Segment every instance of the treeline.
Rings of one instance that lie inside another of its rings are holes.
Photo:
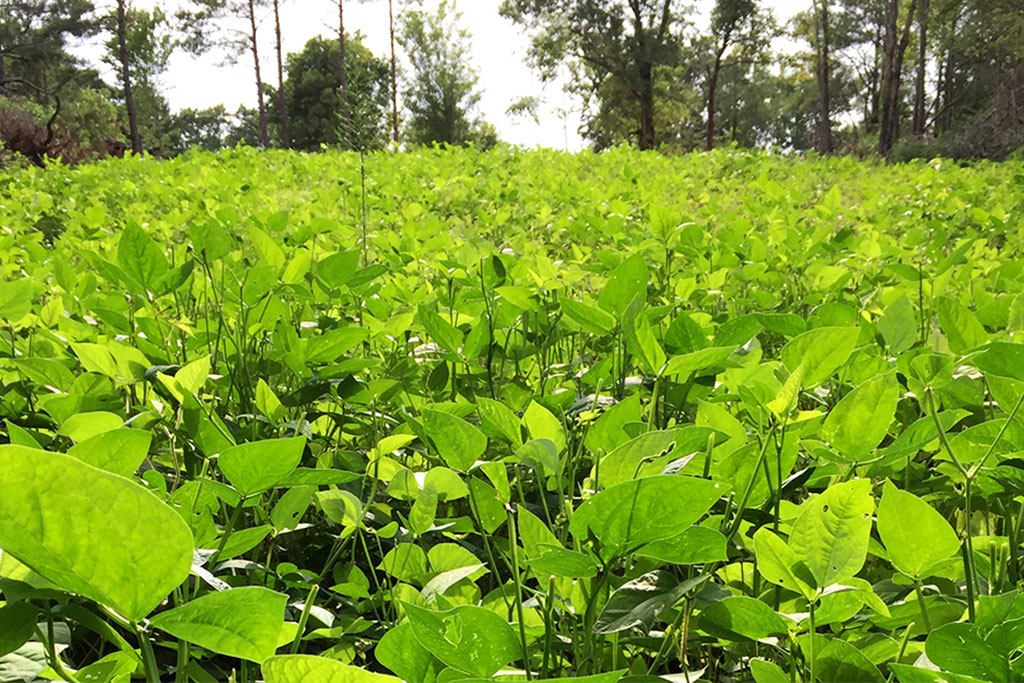
[[[1005,158],[1024,146],[1024,3],[1019,0],[815,0],[783,26],[759,0],[717,0],[705,4],[711,16],[702,16],[683,0],[504,0],[500,13],[531,37],[530,60],[545,79],[565,81],[583,117],[582,135],[595,150],[628,143],[641,149],[690,150],[728,144],[900,158],[934,156]],[[419,2],[386,0],[391,52],[375,56],[345,24],[345,0],[337,1],[334,35],[311,38],[300,53],[283,55],[280,36],[293,12],[309,12],[309,0],[181,0],[173,12],[135,7],[127,0],[105,9],[89,0],[0,0],[0,136],[6,149],[39,162],[48,155],[75,161],[131,151],[173,156],[193,147],[215,149],[240,143],[310,150],[331,146],[352,149],[376,149],[393,142],[494,145],[496,130],[477,116],[479,79],[469,63],[468,38],[450,0],[428,13]],[[172,113],[158,84],[175,50],[196,54],[212,51],[252,64],[255,107],[230,112],[221,107]],[[71,55],[69,46],[82,43],[103,44],[103,59],[117,79],[105,82],[97,71]],[[509,110],[536,119],[543,100],[527,92]]]

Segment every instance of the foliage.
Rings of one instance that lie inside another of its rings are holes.
[[[1024,678],[1022,581],[1024,334],[1024,164],[938,162],[895,165],[734,151],[671,158],[616,148],[602,155],[451,149],[311,155],[240,148],[161,161],[136,158],[0,174],[0,272],[0,680],[223,680],[395,682],[554,680],[613,681],[1009,681]]]
[[[484,142],[483,148],[493,146],[494,142],[487,143],[488,136],[494,137],[494,130],[479,119],[473,120],[471,116],[481,97],[477,89],[478,77],[469,63],[469,32],[458,27],[460,15],[449,0],[442,0],[434,14],[418,9],[407,9],[400,17],[398,39],[405,51],[412,68],[409,85],[402,96],[410,113],[406,126],[406,138],[414,144],[433,144],[462,145],[472,142]]]

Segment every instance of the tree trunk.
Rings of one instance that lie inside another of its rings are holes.
[[[128,116],[132,149],[133,153],[140,155],[144,152],[138,126],[137,113],[135,107],[132,89],[129,56],[127,45],[127,35],[126,0],[117,0],[117,34],[119,49],[119,58],[121,65],[121,75]]]
[[[263,89],[257,41],[257,28],[255,20],[255,11],[254,0],[248,0],[248,6],[251,32],[250,37],[252,54],[254,59],[255,75],[258,98],[258,111],[261,142],[261,147],[266,148],[270,146]]]
[[[393,0],[388,0],[389,16],[390,50],[391,48],[391,77],[392,115],[393,139],[395,143],[399,143],[399,118],[397,98],[397,63],[395,45],[395,35],[393,5]]]
[[[911,0],[906,20],[901,34],[898,34],[899,0],[890,0],[886,21],[885,54],[883,73],[882,111],[879,144],[879,154],[884,157],[888,157],[896,140],[899,126],[899,105],[900,85],[904,55],[909,41],[909,34],[918,0]]]
[[[918,60],[916,80],[915,102],[913,116],[913,132],[915,136],[921,137],[925,135],[927,122],[926,101],[927,38],[929,9],[929,0],[920,0]]]
[[[816,22],[820,27],[820,32],[818,50],[818,75],[820,117],[819,124],[819,151],[823,154],[831,154],[833,150],[833,143],[831,117],[830,78],[830,44],[829,39],[830,31],[829,4],[830,0],[821,0],[819,12],[820,21]]]
[[[339,65],[339,78],[343,123],[343,141],[348,149],[353,149],[353,130],[349,96],[345,38],[344,11],[344,0],[338,0],[339,12],[339,54],[340,58]]]
[[[290,148],[290,141],[288,131],[288,115],[284,87],[284,77],[281,26],[279,12],[279,0],[273,0],[273,4],[275,24],[278,82],[277,102],[278,104],[281,128],[280,137],[281,146],[285,149]]]
[[[655,149],[654,95],[653,78],[653,64],[645,62],[640,64],[640,89],[638,94],[640,103],[640,113],[638,143],[638,148],[642,151]]]
[[[716,50],[714,64],[709,76],[707,102],[707,115],[705,149],[709,151],[714,149],[716,97],[717,85],[722,61],[724,54],[728,47],[731,32],[727,31],[723,37],[721,46]]]

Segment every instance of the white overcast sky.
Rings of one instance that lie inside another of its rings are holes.
[[[579,124],[578,103],[564,93],[560,84],[544,84],[527,63],[528,38],[515,24],[499,15],[500,0],[460,0],[457,4],[462,26],[472,33],[472,62],[479,75],[479,88],[482,94],[478,113],[496,126],[501,140],[529,147],[538,146],[579,150],[584,144],[577,132]],[[211,54],[196,58],[178,52],[173,55],[161,82],[172,109],[194,108],[199,109],[222,104],[231,112],[240,105],[255,106],[256,98],[251,54],[245,53],[233,64],[224,64],[224,56]],[[286,53],[300,51],[307,40],[317,35],[336,36],[337,4],[332,0],[282,0],[282,42]],[[364,44],[377,55],[389,54],[387,0],[345,0],[345,17],[347,33],[362,33]],[[276,85],[276,70],[272,13],[267,12],[259,24],[261,63],[264,79]],[[528,117],[510,117],[505,112],[511,103],[526,95],[537,95],[544,103],[539,112],[539,124]],[[780,25],[811,4],[810,0],[764,0],[764,4],[772,9]],[[134,5],[144,9],[158,3],[165,8],[176,5],[173,0],[134,0]],[[706,17],[714,0],[694,0],[700,16]],[[94,49],[84,48],[77,51],[84,56],[96,55]],[[395,0],[396,12],[405,4],[404,0]],[[429,9],[437,4],[428,0],[425,4]],[[113,74],[106,74],[113,83]]]

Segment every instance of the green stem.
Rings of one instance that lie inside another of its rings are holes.
[[[319,585],[314,583],[311,587],[298,623],[296,633],[290,648],[289,653],[293,655],[298,653],[301,642],[304,632],[311,610],[319,591]]]
[[[810,634],[808,650],[809,662],[809,683],[816,683],[816,657],[815,648],[816,634],[815,611],[815,603],[812,599],[809,604],[810,610]]]
[[[212,568],[216,560],[218,560],[235,528],[238,522],[245,499],[244,495],[235,506],[233,510],[215,553],[208,559],[208,565]]]
[[[143,655],[144,669],[147,683],[160,683],[161,679],[153,648],[148,636],[144,629],[139,625],[135,623],[135,628]]]
[[[516,593],[515,598],[524,669],[527,681],[532,680],[529,662],[529,655],[525,631],[524,615],[522,593],[522,579],[519,572],[518,555],[518,541],[516,525],[511,506],[506,506],[507,519],[514,578]]]
[[[931,632],[930,620],[928,614],[926,605],[923,594],[923,586],[920,580],[916,578],[915,583],[915,590],[923,622],[927,634]]]

